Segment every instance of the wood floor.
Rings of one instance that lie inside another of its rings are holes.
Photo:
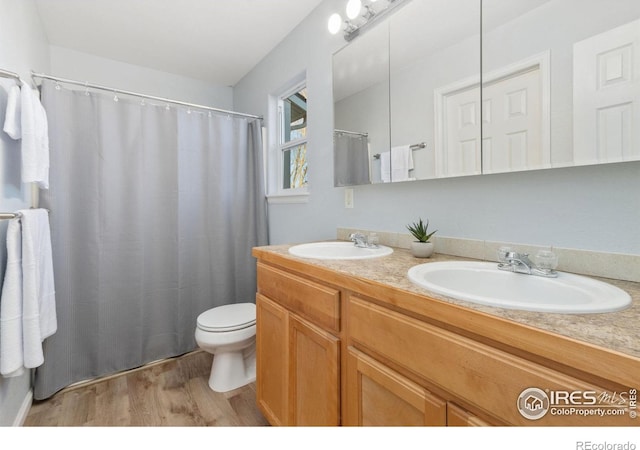
[[[209,388],[208,379],[211,367],[212,355],[201,350],[171,360],[88,384],[64,390],[44,401],[34,402],[23,426],[245,426],[263,426],[269,425],[256,406],[255,397],[255,383],[226,393],[216,393]]]

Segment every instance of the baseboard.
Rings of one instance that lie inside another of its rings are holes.
[[[12,426],[17,427],[22,427],[27,417],[33,401],[33,390],[29,389],[26,394],[21,406],[15,419]]]

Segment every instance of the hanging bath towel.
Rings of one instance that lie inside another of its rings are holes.
[[[9,82],[4,84],[4,87],[7,92],[7,102],[5,114],[5,119],[3,127],[3,131],[13,139],[16,140],[20,139],[21,135],[21,95],[19,86],[12,80],[6,80]]]
[[[5,377],[12,377],[21,375],[24,371],[22,311],[22,248],[20,219],[12,219],[8,225],[6,238],[7,252],[7,261],[0,303],[0,374]]]
[[[57,320],[49,223],[47,210],[42,209],[19,210],[20,218],[11,220],[7,232],[7,265],[0,303],[0,373],[6,377],[20,375],[25,368],[36,368],[44,362],[42,347],[42,342],[57,331]]]
[[[27,183],[33,182],[43,189],[48,189],[49,185],[49,154],[48,123],[46,113],[39,99],[38,92],[30,88],[24,81],[21,90],[21,129],[22,147],[21,151],[22,155],[22,182]]]
[[[33,368],[40,366],[44,361],[42,349],[42,341],[56,332],[57,325],[54,279],[48,211],[42,209],[20,210],[21,218],[22,234],[23,322],[23,333],[24,367]]]

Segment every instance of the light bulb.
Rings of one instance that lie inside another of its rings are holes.
[[[341,24],[342,24],[342,20],[341,16],[337,13],[333,13],[330,17],[328,21],[328,29],[331,34],[336,34],[339,32]]]
[[[362,4],[361,0],[349,0],[346,6],[346,13],[348,18],[351,19],[355,19],[359,15],[362,5]]]

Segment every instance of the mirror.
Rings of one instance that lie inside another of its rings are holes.
[[[389,36],[387,23],[380,23],[333,55],[334,144],[334,186],[343,186],[381,182],[380,159],[373,156],[389,150]]]
[[[605,0],[482,0],[482,12],[479,0],[410,0],[385,21],[371,28],[334,55],[335,129],[367,133],[368,154],[355,165],[367,173],[336,180],[336,186],[374,182],[415,180],[640,160],[640,127],[635,126],[640,115],[640,0],[616,0],[615,5]],[[335,169],[351,174],[350,158],[335,145]],[[482,46],[480,42],[480,21],[482,25]]]
[[[476,0],[414,0],[396,12],[390,20],[390,104],[392,165],[393,181],[402,181],[477,174],[481,173],[480,72],[480,2]]]
[[[633,0],[483,0],[482,8],[483,32],[483,173],[507,172],[555,167],[606,163],[640,159],[640,128],[630,122],[640,115],[640,2]]]

